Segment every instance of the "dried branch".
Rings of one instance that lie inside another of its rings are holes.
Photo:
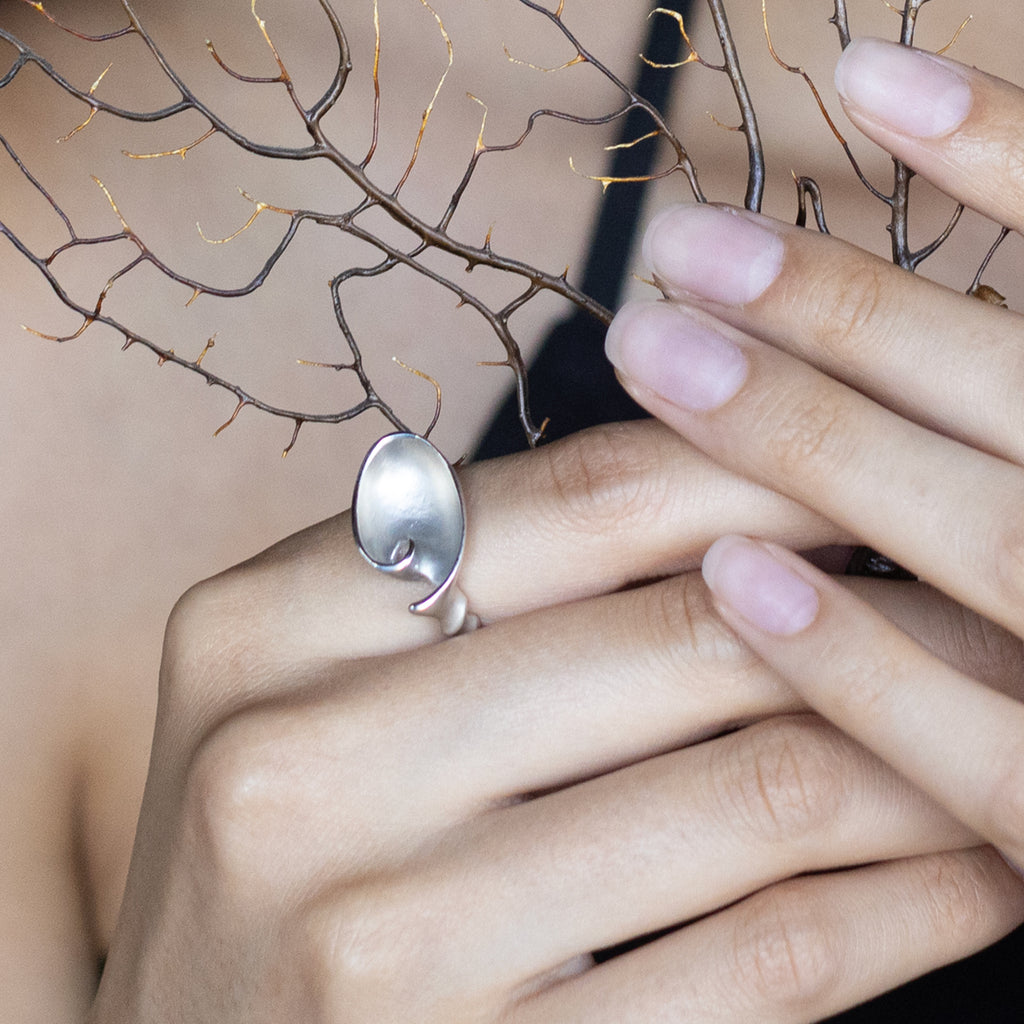
[[[892,261],[912,273],[926,259],[935,253],[950,237],[960,220],[964,207],[957,205],[941,233],[929,243],[916,250],[912,249],[909,239],[909,217],[910,185],[915,173],[902,161],[893,158],[894,175],[892,191],[888,195],[872,184],[863,173],[848,144],[830,115],[814,83],[803,68],[786,63],[778,55],[772,41],[767,12],[767,0],[762,0],[762,12],[765,36],[771,56],[785,71],[801,76],[811,91],[822,116],[834,136],[840,144],[860,182],[874,196],[890,209],[890,219],[886,227],[891,237]],[[912,47],[920,10],[930,0],[905,0],[902,9],[886,4],[901,17],[899,43]],[[799,196],[798,223],[802,225],[806,219],[805,201],[809,198],[812,202],[819,229],[825,231],[820,191],[810,178],[796,178]],[[834,0],[834,12],[828,21],[836,27],[842,49],[846,48],[851,40],[846,0]],[[937,52],[944,53],[954,45],[973,17],[969,15],[959,26],[948,43]],[[980,275],[988,264],[986,259],[972,289],[979,287]]]
[[[38,2],[23,0],[53,26],[95,48],[132,36],[146,48],[154,68],[173,88],[177,98],[156,110],[121,106],[99,95],[109,65],[87,89],[74,84],[41,54],[0,27],[0,39],[14,55],[0,78],[0,91],[31,67],[84,107],[85,117],[63,138],[67,141],[88,128],[99,112],[135,124],[172,123],[181,115],[198,116],[207,127],[189,142],[150,153],[123,152],[132,160],[182,158],[216,135],[243,152],[271,160],[320,161],[357,190],[358,200],[346,209],[294,208],[239,190],[253,208],[246,222],[222,238],[201,237],[212,244],[229,245],[266,213],[282,218],[278,238],[251,279],[233,287],[218,286],[172,265],[136,230],[108,187],[97,179],[120,226],[116,232],[86,237],[3,136],[0,141],[9,159],[61,222],[67,238],[48,253],[38,253],[2,219],[0,233],[39,272],[61,302],[83,320],[75,332],[58,337],[30,328],[42,337],[68,343],[99,322],[121,335],[124,348],[146,348],[161,364],[174,363],[235,397],[234,411],[217,432],[227,429],[247,406],[292,421],[291,451],[305,422],[339,423],[375,409],[397,428],[408,429],[399,414],[372,382],[346,311],[346,285],[353,280],[381,279],[402,267],[452,295],[458,306],[472,309],[503,348],[505,359],[483,362],[508,368],[515,378],[519,420],[531,445],[542,439],[530,408],[528,374],[512,318],[541,295],[554,295],[597,322],[609,323],[611,311],[571,281],[568,271],[550,272],[494,249],[490,230],[482,243],[459,238],[453,222],[482,160],[523,148],[543,119],[599,129],[628,122],[630,134],[606,150],[619,155],[648,146],[652,158],[639,173],[578,171],[575,158],[570,168],[605,188],[681,175],[697,202],[706,201],[695,164],[678,131],[665,116],[586,47],[566,21],[564,0],[553,9],[536,0],[514,0],[542,20],[568,50],[569,58],[553,69],[506,50],[507,58],[531,70],[570,75],[589,67],[613,87],[618,98],[605,113],[587,115],[548,107],[531,112],[513,139],[486,142],[487,106],[483,99],[480,129],[440,219],[425,216],[406,200],[404,189],[418,167],[423,143],[458,51],[441,18],[427,0],[417,0],[433,22],[445,56],[419,122],[410,157],[396,183],[388,185],[371,169],[381,136],[382,42],[378,1],[366,6],[374,28],[373,52],[369,57],[374,97],[369,146],[361,157],[353,157],[334,142],[323,122],[343,95],[354,64],[345,29],[330,0],[314,0],[336,47],[326,86],[316,101],[306,106],[268,25],[250,0],[250,13],[277,73],[258,76],[227,64],[212,41],[205,42],[211,59],[226,75],[250,89],[284,89],[308,141],[300,145],[278,145],[248,135],[190,88],[139,20],[129,0],[118,0],[127,23],[104,34],[88,35],[58,21]],[[189,306],[202,296],[229,300],[249,295],[261,287],[300,234],[318,231],[339,233],[369,247],[377,256],[365,265],[340,268],[329,276],[330,302],[345,351],[340,361],[309,363],[354,376],[363,394],[358,401],[328,412],[280,407],[210,369],[203,360],[214,346],[215,333],[195,359],[186,358],[110,315],[104,308],[111,292],[144,265],[187,290]],[[650,68],[695,67],[728,76],[741,121],[734,129],[745,137],[748,173],[744,204],[760,210],[767,174],[757,117],[728,20],[725,0],[707,0],[722,58],[708,59],[697,49],[680,10],[658,6],[649,15],[674,24],[686,49],[680,61],[660,63],[640,54]],[[806,71],[777,55],[764,5],[762,11],[767,48],[780,67],[806,81],[828,126],[866,189],[889,208],[894,261],[911,270],[946,242],[958,221],[959,209],[937,239],[915,251],[908,245],[911,171],[896,161],[892,193],[885,194],[866,179]],[[67,291],[56,266],[67,252],[85,247],[106,248],[128,242],[134,249],[90,303],[81,303]],[[453,257],[468,270],[483,266],[517,282],[513,299],[494,307],[470,278],[440,271],[431,253]],[[798,176],[798,224],[805,225],[809,204],[819,230],[827,232],[821,191],[812,179]],[[369,216],[382,214],[408,232],[413,242],[402,245],[382,239]],[[904,0],[899,41],[910,46],[923,0]],[[846,0],[834,0],[831,21],[844,48],[851,40]],[[979,293],[981,276],[997,246],[993,246],[970,290]]]
[[[752,101],[741,69],[738,55],[726,15],[723,0],[707,0],[724,56],[724,63],[742,116],[741,130],[747,140],[749,173],[744,203],[749,210],[760,210],[762,201],[765,181],[764,154]]]

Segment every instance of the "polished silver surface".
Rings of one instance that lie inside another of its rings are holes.
[[[404,579],[421,580],[434,587],[426,597],[408,606],[412,613],[437,617],[445,634],[450,635],[475,628],[479,621],[467,612],[465,597],[455,583],[463,554],[466,532],[464,504],[456,475],[447,459],[424,437],[411,433],[393,433],[378,440],[367,454],[357,477],[353,499],[352,523],[356,542],[365,559],[378,570]]]

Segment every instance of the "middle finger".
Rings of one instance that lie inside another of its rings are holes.
[[[658,281],[670,299],[697,304],[724,321],[800,357],[905,416],[955,438],[1018,463],[1024,463],[1024,442],[1018,398],[1024,385],[1024,317],[922,278],[845,242],[744,211],[690,204],[670,207],[653,220],[645,240],[645,254]]]
[[[1024,502],[1024,475],[1019,466],[907,418],[796,357],[746,335],[702,312],[659,303],[627,306],[609,332],[609,354],[636,400],[724,465],[775,488],[822,513],[874,547],[891,555],[953,597],[1018,633],[1024,630],[1024,535],[1017,512]]]
[[[397,898],[400,921],[432,920],[424,905],[442,904],[467,926],[431,952],[439,964],[458,964],[468,978],[487,976],[479,957],[495,958],[494,941],[508,937],[499,962],[515,988],[590,949],[607,947],[709,913],[775,881],[804,872],[968,847],[978,843],[973,833],[853,741],[812,715],[773,719],[725,737],[656,758],[485,816],[463,826],[411,873]],[[534,941],[524,943],[517,937],[533,933]],[[397,913],[394,904],[385,913],[389,919]]]

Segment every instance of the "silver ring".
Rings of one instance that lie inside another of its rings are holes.
[[[368,451],[356,479],[352,505],[352,525],[356,543],[363,557],[377,570],[404,579],[427,582],[434,588],[426,597],[408,606],[411,613],[436,617],[447,637],[477,628],[480,619],[468,612],[467,601],[456,581],[464,552],[466,532],[465,506],[459,482],[450,463],[431,442],[416,433],[400,432],[382,436]]]

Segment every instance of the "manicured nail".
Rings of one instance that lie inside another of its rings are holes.
[[[782,266],[784,247],[781,238],[767,226],[732,208],[697,204],[680,204],[663,211],[653,219],[646,233],[643,251],[645,261],[662,284],[726,305],[742,305],[759,297],[777,276]]]
[[[879,39],[858,38],[848,46],[836,66],[835,83],[840,96],[860,114],[899,133],[922,139],[938,138],[952,132],[965,120],[972,106],[972,89],[963,72],[956,64],[929,53]]]
[[[606,338],[606,355],[621,373],[675,405],[695,411],[710,411],[724,404],[738,392],[747,377],[747,360],[739,347],[712,328],[696,321],[665,303],[635,303],[624,306],[610,326]]]
[[[709,588],[719,600],[761,631],[778,636],[792,636],[807,628],[815,619],[819,605],[818,595],[814,588],[776,557],[771,546],[735,536],[729,536],[716,541],[705,555],[702,571]]]

